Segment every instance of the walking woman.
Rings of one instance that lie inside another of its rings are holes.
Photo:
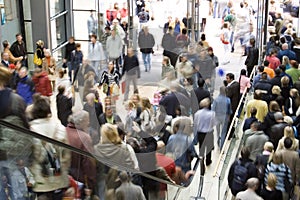
[[[99,86],[100,88],[102,85],[103,92],[108,96],[118,96],[119,91],[119,85],[120,75],[118,71],[114,66],[114,62],[112,61],[110,61],[108,65],[108,71],[104,71],[101,76]]]

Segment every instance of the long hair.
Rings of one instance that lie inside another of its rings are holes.
[[[101,143],[106,144],[112,143],[113,144],[118,145],[116,144],[121,144],[121,138],[119,136],[117,129],[117,127],[111,124],[107,123],[101,126]]]

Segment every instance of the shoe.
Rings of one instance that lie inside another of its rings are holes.
[[[234,48],[232,46],[231,53],[235,52],[234,51]]]
[[[145,72],[147,72],[147,69],[145,69]]]
[[[206,160],[206,166],[207,166],[211,165],[212,161],[210,160]]]

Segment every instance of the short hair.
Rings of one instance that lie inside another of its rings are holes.
[[[255,107],[251,107],[250,109],[250,113],[252,117],[256,116],[257,112],[257,108]]]
[[[17,33],[15,36],[15,37],[22,36],[22,34],[21,33]]]
[[[87,111],[83,110],[80,110],[76,112],[69,116],[68,120],[71,124],[72,123],[80,128],[81,124],[84,120],[89,119],[89,113]]]
[[[260,72],[264,72],[264,68],[266,67],[263,66],[258,66],[258,71]]]
[[[201,100],[199,104],[200,106],[200,108],[209,108],[210,104],[211,103],[209,98],[205,98]]]
[[[96,39],[97,39],[97,35],[95,34],[93,34],[89,37],[93,38],[92,37]]]
[[[129,176],[127,172],[126,171],[122,171],[121,173],[120,171],[119,178],[121,182],[125,182],[129,181]]]
[[[226,87],[225,86],[221,86],[220,89],[220,94],[222,95],[226,95]]]
[[[81,44],[80,43],[76,43],[75,46],[75,48],[77,48],[81,47]]]
[[[278,76],[281,74],[281,69],[279,68],[277,68],[273,71],[275,71],[275,75]]]
[[[250,151],[248,147],[244,146],[241,151],[241,157],[244,159],[248,159],[250,155]]]
[[[64,93],[66,88],[65,87],[64,85],[59,85],[58,88],[58,92],[59,94],[63,94]]]
[[[232,73],[227,73],[226,76],[227,76],[232,80],[234,80],[234,74]]]
[[[269,105],[269,110],[272,112],[280,112],[281,111],[280,108],[279,104],[275,101],[271,101]]]
[[[187,29],[185,28],[182,29],[182,34],[186,34],[187,33]]]
[[[47,118],[48,117],[51,115],[51,111],[50,102],[49,98],[41,95],[37,95],[35,101],[33,104],[32,111],[32,118],[35,119]]]
[[[206,81],[202,78],[199,78],[197,84],[198,82],[198,87],[202,88],[204,86],[205,82]]]
[[[264,150],[268,151],[269,152],[273,152],[274,148],[274,146],[272,142],[268,141],[266,142],[265,142],[264,146]]]
[[[253,178],[249,178],[246,183],[247,188],[256,189],[259,185],[259,179],[257,178],[251,177]]]
[[[109,30],[110,31],[111,30],[110,26],[106,26],[105,29],[105,30]]]
[[[202,41],[206,40],[206,36],[203,32],[201,35],[201,39]]]
[[[286,137],[284,140],[284,145],[285,149],[290,149],[291,148],[293,144],[293,140],[289,137]]]
[[[269,66],[269,62],[270,63],[268,60],[264,60],[263,65],[263,66],[267,66],[265,67]]]
[[[268,73],[264,72],[261,74],[261,79],[266,80],[267,80],[268,75],[266,74]]]

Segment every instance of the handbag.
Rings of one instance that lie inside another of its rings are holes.
[[[33,60],[34,64],[38,65],[38,66],[42,65],[42,59],[37,56],[37,52],[35,52],[34,55],[34,59]]]
[[[105,82],[102,86],[103,93],[106,94],[108,90],[108,84],[106,83]]]
[[[110,88],[111,90],[111,94],[112,96],[116,96],[120,95],[120,89],[118,85],[117,84],[113,84]]]

